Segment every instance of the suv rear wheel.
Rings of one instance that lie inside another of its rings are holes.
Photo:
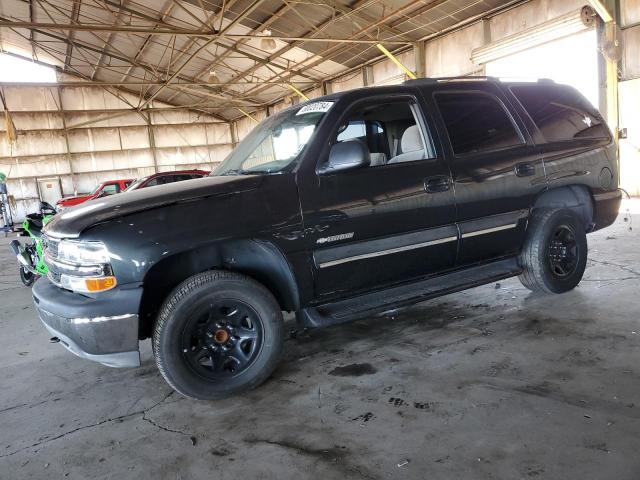
[[[548,293],[561,293],[566,292],[576,287],[582,278],[587,263],[587,243],[585,230],[578,216],[570,210],[564,209],[540,209],[533,212],[528,229],[528,235],[522,252],[520,256],[520,263],[525,271],[518,277],[524,286],[532,291]]]
[[[283,337],[282,313],[276,300],[264,286],[241,274],[224,271],[209,271],[189,278],[176,287],[162,306],[152,339],[157,366],[165,379],[175,390],[188,397],[206,400],[220,398],[254,388],[266,380],[276,367],[282,349]]]

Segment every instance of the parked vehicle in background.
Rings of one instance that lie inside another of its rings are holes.
[[[282,311],[294,312],[301,327],[321,327],[395,310],[442,295],[515,276],[530,290],[552,295],[567,292],[579,284],[587,263],[587,233],[612,225],[621,203],[615,141],[600,113],[575,89],[548,81],[529,83],[502,82],[491,79],[417,79],[400,85],[344,91],[296,105],[265,119],[248,134],[209,178],[135,191],[57,215],[45,228],[48,277],[38,280],[32,289],[38,315],[48,330],[75,354],[112,366],[140,366],[139,342],[151,337],[158,370],[172,387],[189,398],[212,399],[254,388],[271,374],[280,360],[285,333]]]
[[[134,180],[132,179],[120,179],[118,180],[111,180],[103,182],[96,187],[92,192],[86,195],[82,195],[63,198],[57,201],[56,206],[57,210],[72,206],[77,205],[96,198],[108,196],[122,192],[129,187]]]
[[[149,176],[137,179],[130,184],[126,191],[130,191],[148,187],[168,184],[187,180],[205,177],[211,174],[210,172],[202,170],[192,169],[194,170],[185,170],[162,172],[150,175]]]
[[[10,243],[10,247],[18,259],[20,271],[21,280],[25,286],[31,286],[39,276],[48,274],[48,268],[44,260],[42,241],[42,229],[56,213],[54,207],[45,202],[40,202],[40,212],[27,215],[22,225],[24,231],[23,236],[28,235],[33,241],[23,246],[18,240],[14,240]]]

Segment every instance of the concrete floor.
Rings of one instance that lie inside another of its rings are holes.
[[[585,278],[577,290],[561,296],[533,296],[515,278],[428,302],[392,318],[373,319],[319,331],[286,342],[286,360],[266,384],[247,395],[211,403],[187,400],[171,392],[158,373],[146,341],[141,369],[115,370],[76,358],[58,345],[48,344],[49,337],[34,315],[29,289],[21,285],[4,237],[0,241],[0,478],[145,479],[394,479],[521,479],[640,479],[640,258],[638,230],[629,231],[621,216],[616,226],[589,236],[590,259]],[[640,228],[640,216],[633,216],[634,223]]]

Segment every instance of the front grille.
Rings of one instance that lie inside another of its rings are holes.
[[[55,260],[58,256],[58,248],[60,240],[43,235],[43,245],[44,253]]]
[[[48,270],[47,276],[51,282],[60,287],[60,272],[51,264],[53,263],[47,261],[48,258],[55,259],[58,257],[58,248],[60,240],[43,235],[42,239],[43,241],[43,250],[45,263],[47,264]]]

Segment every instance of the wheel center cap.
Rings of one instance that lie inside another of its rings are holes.
[[[214,340],[218,343],[222,344],[227,342],[230,336],[228,332],[224,329],[218,329],[217,331],[216,329],[214,336]]]

